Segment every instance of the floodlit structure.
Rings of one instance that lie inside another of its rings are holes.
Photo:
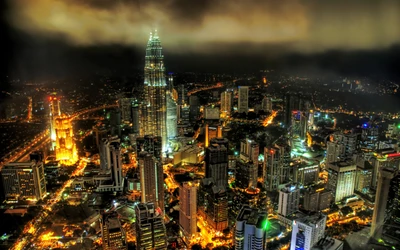
[[[54,150],[56,143],[56,118],[61,115],[60,104],[60,99],[55,96],[50,96],[49,99],[49,105],[50,111],[49,115],[50,121],[50,131],[51,145],[51,149]]]
[[[334,195],[334,201],[337,202],[341,200],[346,197],[353,195],[355,185],[357,170],[356,164],[351,161],[338,161],[340,162],[329,163],[327,164],[328,170],[328,189],[332,190]]]
[[[73,130],[71,121],[69,117],[64,116],[60,116],[55,119],[56,144],[55,148],[56,154],[56,160],[61,162],[63,164],[67,165],[71,165],[75,163],[78,159],[77,151],[76,146],[73,139]]]
[[[225,91],[221,93],[221,109],[220,107],[221,116],[222,118],[230,116],[232,111],[233,95],[234,94],[230,91]]]
[[[150,33],[150,37],[147,44],[145,60],[144,77],[144,100],[142,104],[141,136],[148,135],[161,136],[162,140],[162,147],[163,153],[167,148],[167,136],[166,115],[167,111],[166,104],[166,90],[167,86],[166,82],[164,62],[164,57],[162,51],[161,43],[157,31],[154,34]]]

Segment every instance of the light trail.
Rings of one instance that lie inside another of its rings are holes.
[[[262,121],[262,125],[265,127],[269,126],[273,121],[275,117],[276,117],[278,112],[276,111],[272,111],[271,115],[266,118]]]

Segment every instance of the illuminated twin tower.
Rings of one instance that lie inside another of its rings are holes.
[[[78,160],[77,153],[75,144],[73,140],[73,130],[71,120],[70,118],[64,115],[61,115],[60,102],[59,98],[55,96],[51,96],[49,99],[50,103],[50,129],[51,149],[55,151],[56,155],[56,160],[61,162],[62,164],[69,165],[73,164]]]
[[[154,34],[150,33],[150,37],[147,44],[145,60],[144,77],[144,98],[142,108],[140,132],[141,136],[147,135],[160,136],[162,139],[162,151],[165,152],[167,148],[167,118],[166,114],[167,110],[166,105],[166,90],[167,88],[163,54],[160,40],[156,30]]]

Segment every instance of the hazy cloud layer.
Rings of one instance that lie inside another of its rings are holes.
[[[250,48],[254,45],[261,46],[266,45],[271,46],[279,44],[284,50],[300,52],[318,52],[330,49],[379,49],[400,43],[400,1],[380,0],[373,1],[365,0],[341,1],[319,0],[289,0],[285,1],[267,0],[129,0],[9,0],[11,7],[7,17],[10,23],[17,28],[40,37],[60,38],[73,45],[82,46],[101,44],[145,45],[150,30],[154,28],[158,29],[164,46],[169,50],[180,51],[190,50],[215,52],[229,45],[246,44]]]

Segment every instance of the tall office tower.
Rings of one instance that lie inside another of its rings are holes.
[[[363,164],[357,164],[357,169],[355,185],[355,191],[366,194],[367,192],[368,194],[371,185],[373,172],[373,168],[371,164],[367,161],[364,161]]]
[[[121,110],[117,109],[113,109],[115,110],[111,110],[109,118],[111,129],[111,135],[113,136],[117,136],[121,137]]]
[[[166,123],[167,127],[167,138],[169,139],[177,137],[178,133],[177,128],[177,106],[176,99],[174,99],[172,92],[168,91],[167,94],[166,98],[167,102],[167,112],[166,117],[167,115],[167,121]]]
[[[272,110],[272,101],[271,97],[265,96],[264,97],[262,101],[261,108],[264,112],[271,112]]]
[[[378,187],[377,186],[379,169],[382,168],[390,168],[399,169],[400,165],[400,153],[398,153],[393,149],[390,148],[388,149],[377,150],[375,154],[374,153],[373,164],[374,168],[373,169],[371,186],[374,188]]]
[[[291,126],[292,122],[292,116],[293,116],[292,112],[300,110],[299,100],[298,97],[289,95],[285,95],[287,96],[284,96],[284,124],[286,128],[289,128]]]
[[[55,148],[57,161],[59,161],[63,164],[70,165],[74,164],[78,159],[78,157],[75,143],[73,139],[73,131],[72,124],[70,118],[64,116],[55,118],[56,141],[56,145]]]
[[[249,89],[249,87],[247,86],[239,86],[238,89],[238,106],[237,111],[240,113],[247,113],[249,108],[248,107]]]
[[[166,229],[163,220],[162,212],[158,210],[153,203],[140,203],[135,206],[136,226],[136,234],[137,250],[147,250],[151,249],[156,250],[167,250],[167,238]]]
[[[225,91],[221,93],[221,106],[220,110],[221,114],[221,117],[228,117],[231,115],[232,109],[233,97],[233,93],[230,91]]]
[[[298,183],[304,186],[308,186],[312,184],[317,183],[319,179],[319,167],[320,169],[319,163],[308,161],[301,160],[297,162],[294,162],[292,166],[291,167],[293,171],[293,181],[294,183]]]
[[[124,123],[128,124],[132,122],[132,106],[133,98],[121,98],[119,101],[119,107],[121,111],[121,121]]]
[[[331,135],[331,141],[327,142],[327,157],[326,162],[329,163],[335,162],[340,160],[344,160],[350,158],[354,157],[353,156],[357,151],[358,143],[357,134],[353,134],[349,133],[347,134],[341,133],[338,133]]]
[[[222,128],[220,124],[218,123],[210,123],[209,125],[208,121],[205,125],[205,147],[207,148],[209,145],[211,140],[215,138],[219,138],[222,137]]]
[[[184,124],[188,124],[190,123],[190,119],[189,115],[190,111],[190,106],[189,106],[186,104],[182,105],[181,104],[180,111],[180,123]]]
[[[139,134],[140,132],[140,108],[139,103],[135,98],[132,102],[131,107],[132,105],[132,129],[134,134]]]
[[[379,175],[376,194],[375,201],[374,211],[372,219],[370,235],[374,239],[378,240],[382,237],[383,227],[385,221],[386,205],[387,207],[388,196],[390,185],[391,180],[398,174],[399,169],[392,167],[380,167],[379,170]]]
[[[326,163],[332,163],[340,160],[341,156],[344,155],[345,150],[345,146],[344,145],[329,141],[327,143],[326,159]]]
[[[203,116],[204,119],[207,120],[214,120],[216,121],[220,119],[220,108],[213,105],[211,106],[204,107]]]
[[[177,87],[178,97],[178,103],[179,105],[183,105],[188,103],[187,99],[188,95],[187,94],[187,90],[183,84],[181,84],[177,86],[178,88]]]
[[[213,178],[217,186],[227,187],[228,183],[228,147],[227,149],[228,140],[224,138],[215,138],[209,142],[211,143],[208,148],[206,148],[205,158],[205,162],[206,168],[205,170],[206,178]]]
[[[265,186],[268,191],[277,191],[280,184],[289,183],[291,176],[290,172],[291,168],[290,163],[290,146],[282,144],[280,145],[276,144],[273,148],[264,148],[264,158],[263,175]]]
[[[100,146],[102,139],[107,137],[107,129],[103,126],[93,126],[93,131],[95,135],[95,140],[97,148],[100,150]]]
[[[255,165],[258,167],[259,159],[258,161],[259,153],[259,145],[253,140],[249,139],[245,139],[241,141],[240,148],[240,159],[241,159],[246,162],[251,161]]]
[[[312,211],[320,211],[329,208],[332,200],[332,193],[330,190],[322,188],[317,189],[313,188],[309,188],[305,190],[303,203],[303,207],[305,210]]]
[[[371,124],[363,124],[362,127],[361,140],[360,145],[362,149],[371,150],[376,150],[377,148],[377,143],[379,140],[379,129]]]
[[[33,161],[20,163],[15,162],[6,164],[1,170],[1,174],[4,193],[7,200],[30,199],[39,200],[45,197],[46,193],[46,184],[45,179],[43,162],[38,162]]]
[[[235,171],[235,181],[236,187],[244,189],[250,188],[254,190],[257,186],[257,173],[258,167],[257,167],[251,162],[244,162],[243,160],[239,160],[236,162]]]
[[[104,250],[120,250],[127,249],[127,246],[125,232],[121,225],[121,224],[118,218],[117,214],[103,214],[101,220],[102,243],[103,247]]]
[[[266,240],[267,232],[269,224],[266,212],[260,212],[256,209],[253,209],[248,206],[244,206],[239,213],[236,220],[235,239],[235,250],[262,250],[266,249]]]
[[[185,237],[188,241],[197,235],[197,187],[198,189],[197,183],[191,182],[186,182],[179,186],[180,205],[179,218],[179,223]]]
[[[287,216],[291,215],[297,211],[298,210],[300,197],[300,192],[299,188],[295,185],[288,184],[283,188],[279,191],[278,211],[278,215],[279,214],[286,217]]]
[[[154,155],[149,153],[145,151],[143,151],[138,154],[138,166],[140,170],[141,194],[141,202],[144,203],[152,202],[153,204],[163,212],[164,210],[164,187],[163,168],[161,164]]]
[[[199,212],[211,227],[215,230],[220,232],[228,227],[228,195],[225,186],[219,186],[215,185],[213,178],[204,178],[200,183],[198,194],[198,208]]]
[[[136,143],[137,150],[137,154],[138,156],[141,151],[145,151],[155,156],[157,160],[161,163],[162,157],[162,138],[158,136],[146,135],[142,137],[137,138]]]
[[[329,163],[327,164],[328,172],[328,186],[327,184],[328,189],[332,190],[335,198],[335,202],[339,201],[346,197],[350,196],[354,194],[354,190],[357,171],[356,164],[351,161],[338,161],[340,162]]]
[[[298,220],[293,221],[292,229],[292,233],[290,246],[290,250],[301,250],[299,249],[310,250],[320,240],[324,237],[325,231],[327,216],[320,213],[314,215],[305,217]]]
[[[141,136],[148,135],[160,136],[162,139],[162,151],[167,150],[167,139],[166,116],[166,90],[167,86],[166,82],[164,62],[164,58],[162,51],[161,43],[157,31],[153,34],[151,34],[147,44],[145,61],[144,76],[144,101],[142,107],[142,117],[143,119],[141,125],[144,128],[142,132]]]
[[[195,122],[199,116],[200,114],[200,104],[199,99],[197,96],[193,95],[192,94],[189,98],[189,118],[190,122]]]
[[[103,138],[100,144],[100,162],[101,168],[105,171],[110,172],[111,176],[112,184],[107,186],[110,190],[107,191],[123,191],[124,181],[122,175],[122,161],[121,154],[120,139],[117,137],[112,137],[110,138]]]
[[[32,112],[33,108],[32,97],[28,97],[28,103],[27,112],[28,110],[27,117],[27,121],[31,121],[32,119]]]
[[[51,148],[53,151],[56,145],[56,128],[55,119],[59,116],[61,115],[60,104],[60,99],[55,96],[50,96],[49,99],[50,115],[49,113],[50,121],[50,134],[51,144]]]

